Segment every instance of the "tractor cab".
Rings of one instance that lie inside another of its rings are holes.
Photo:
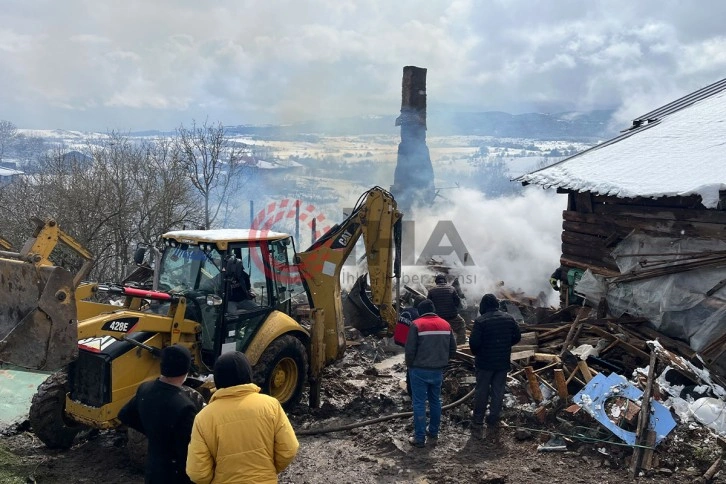
[[[209,368],[220,354],[229,351],[245,351],[253,337],[271,313],[276,310],[290,314],[293,297],[304,294],[303,284],[296,276],[294,262],[295,249],[292,237],[284,233],[267,232],[261,237],[258,231],[240,229],[177,231],[164,234],[162,238],[165,246],[158,270],[158,290],[184,296],[187,301],[185,318],[201,323],[201,337],[202,359]],[[165,307],[159,307],[155,312],[165,312]]]

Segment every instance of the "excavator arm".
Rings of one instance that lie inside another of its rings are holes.
[[[392,195],[381,187],[374,187],[361,196],[351,214],[342,222],[334,226],[306,250],[297,254],[297,268],[306,289],[314,314],[314,325],[322,325],[324,361],[323,365],[341,358],[345,349],[344,324],[341,299],[340,272],[345,261],[362,235],[364,242],[372,295],[371,302],[378,308],[383,325],[392,333],[397,319],[396,310],[392,304],[393,278],[400,278],[400,221],[402,216]]]

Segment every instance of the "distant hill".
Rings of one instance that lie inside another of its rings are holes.
[[[430,136],[463,136],[468,135],[489,136],[501,138],[522,138],[548,140],[596,140],[613,137],[616,133],[609,131],[609,122],[613,113],[611,109],[586,112],[569,112],[549,114],[533,113],[515,115],[501,112],[428,112],[428,131]],[[226,127],[228,134],[245,135],[276,139],[296,139],[320,136],[349,136],[382,134],[393,135],[400,133],[395,124],[396,115],[389,116],[366,116],[312,121],[280,126],[239,125]]]

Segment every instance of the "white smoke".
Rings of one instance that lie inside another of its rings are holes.
[[[449,200],[439,200],[433,208],[424,209],[418,208],[413,211],[416,236],[416,259],[420,255],[426,242],[439,221],[451,220],[475,265],[464,266],[464,262],[454,252],[444,259],[444,264],[453,267],[452,273],[462,274],[461,278],[462,288],[470,303],[477,303],[483,294],[496,291],[502,282],[505,288],[537,298],[542,292],[549,304],[557,304],[557,293],[549,286],[549,275],[560,265],[562,212],[565,208],[566,196],[529,186],[521,196],[492,199],[487,199],[481,192],[464,189],[451,193]],[[420,266],[404,266],[404,276],[411,280],[415,274],[429,278],[434,274],[430,269]],[[440,246],[453,245],[444,239]]]

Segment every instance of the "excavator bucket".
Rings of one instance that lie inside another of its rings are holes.
[[[93,259],[91,253],[72,237],[61,230],[53,219],[42,220],[34,217],[35,229],[32,237],[27,240],[20,252],[0,251],[0,363],[6,363],[27,369],[52,371],[65,366],[77,356],[77,304],[75,291],[92,267]],[[59,243],[83,259],[83,265],[74,273],[60,266],[56,266],[49,257]]]
[[[346,315],[346,322],[365,334],[370,334],[379,332],[386,329],[387,324],[382,318],[379,308],[374,304],[368,292],[369,288],[367,281],[368,274],[364,273],[358,278],[353,286],[348,293],[348,297],[343,300],[344,311]]]
[[[0,362],[35,370],[54,370],[66,365],[77,356],[77,339],[75,285],[73,274],[61,267],[53,266],[39,266],[25,262],[0,258]]]

